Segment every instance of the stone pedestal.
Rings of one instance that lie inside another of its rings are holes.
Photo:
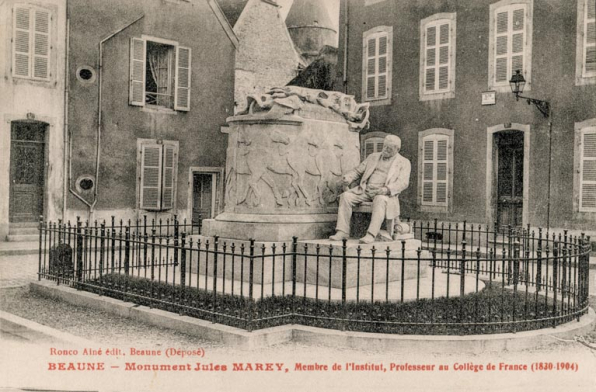
[[[366,245],[358,243],[357,239],[348,240],[346,248],[346,287],[349,288],[387,282],[401,281],[403,272],[403,279],[407,280],[427,277],[428,273],[428,262],[421,261],[418,266],[418,250],[421,244],[420,240],[415,240],[411,234],[401,236],[398,240],[389,242],[378,242]],[[343,250],[342,242],[326,240],[301,241],[298,246],[297,269],[297,281],[309,284],[318,285],[335,288],[342,288]],[[419,257],[428,260],[431,254],[422,250]],[[387,258],[389,253],[389,263]]]
[[[264,284],[279,283],[292,280],[292,256],[283,256],[285,244],[286,253],[291,252],[291,242],[255,242],[253,250],[252,283],[257,284]],[[246,283],[250,282],[250,273],[251,269],[250,260],[251,250],[249,241],[242,241],[219,238],[217,246],[218,253],[217,264],[217,277],[230,281],[241,281]],[[187,256],[189,271],[204,276],[213,277],[215,263],[214,252],[215,248],[214,237],[200,235],[191,237],[195,244],[200,241],[200,251],[193,251],[192,265],[189,261],[191,259]],[[275,253],[273,250],[275,244]],[[195,245],[195,249],[199,248]]]
[[[226,154],[225,205],[224,213],[211,220],[203,221],[203,233],[241,240],[253,239],[261,241],[290,241],[294,235],[302,239],[312,239],[329,237],[335,227],[339,196],[342,191],[342,176],[360,163],[359,130],[368,124],[368,104],[358,105],[352,97],[341,93],[292,87],[284,87],[260,96],[250,96],[247,111],[227,119],[228,127],[223,130],[228,136],[228,146]]]

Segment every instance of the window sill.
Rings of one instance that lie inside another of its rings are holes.
[[[386,0],[364,0],[364,5],[367,6],[374,5],[374,4],[383,2]]]
[[[365,103],[369,103],[371,107],[372,106],[377,106],[390,105],[391,103],[391,98],[385,98],[387,99],[369,100],[364,100]]]
[[[498,93],[507,93],[512,94],[512,92],[511,88],[509,84],[497,86],[493,84],[489,84],[488,87],[488,91],[494,91]],[[524,93],[530,91],[531,91],[531,83],[527,81],[524,89]]]
[[[429,94],[431,93],[422,94],[419,96],[419,100],[422,101],[438,100],[455,98],[455,94],[454,90],[449,92],[439,93]]]
[[[577,86],[591,85],[596,84],[596,76],[591,76],[589,77],[576,77],[575,84]]]
[[[174,115],[179,114],[175,110],[152,105],[148,105],[144,107],[140,110],[144,112],[155,113],[171,115]]]
[[[439,206],[423,205],[419,205],[419,211],[421,212],[434,213],[444,213],[446,214],[450,212],[450,210],[449,206]]]

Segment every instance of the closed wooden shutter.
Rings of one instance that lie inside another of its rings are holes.
[[[372,153],[381,152],[383,148],[383,144],[384,138],[380,137],[372,137],[368,139],[367,139],[364,144],[363,159],[367,157]]]
[[[494,39],[494,82],[498,85],[507,85],[511,76],[516,70],[520,70],[523,75],[526,71],[525,63],[529,44],[526,35],[526,25],[527,5],[521,5],[514,5],[500,8],[495,12]]]
[[[13,33],[13,75],[21,77],[30,77],[30,39],[31,33],[30,29],[31,21],[30,10],[27,8],[16,6],[14,10]]]
[[[583,71],[584,77],[592,76],[596,75],[596,9],[596,0],[585,0],[584,19],[584,64]]]
[[[34,28],[33,51],[33,63],[32,65],[33,77],[37,79],[48,79],[50,75],[49,71],[50,59],[50,14],[47,10],[36,9],[34,13]]]
[[[130,57],[130,75],[129,98],[129,104],[135,106],[145,106],[145,89],[146,67],[146,41],[142,39],[132,38],[131,40]]]
[[[581,138],[581,144],[580,149],[581,153],[580,170],[580,211],[589,212],[596,212],[596,127],[591,127],[582,131]]]
[[[173,208],[175,194],[174,194],[176,179],[177,154],[175,146],[165,144],[163,150],[163,176],[162,199],[162,209],[169,209]]]
[[[141,150],[141,176],[140,209],[158,210],[161,209],[162,165],[162,146],[158,144],[143,144]]]
[[[391,73],[391,39],[387,33],[381,32],[365,38],[364,43],[364,66],[363,81],[365,85],[364,91],[367,99],[379,99],[388,98],[389,94],[389,88]]]
[[[430,135],[423,138],[422,143],[422,155],[423,159],[422,164],[422,205],[446,206],[448,199],[449,180],[448,171],[448,147],[448,137],[444,135]]]
[[[178,47],[176,59],[176,77],[175,100],[175,110],[186,111],[190,110],[190,99],[191,77],[191,49],[184,47]]]
[[[440,20],[431,23],[425,28],[422,40],[424,43],[423,55],[424,54],[423,65],[423,85],[424,93],[442,93],[450,90],[451,79],[450,66],[452,48],[451,43],[451,26],[449,22],[444,20]]]

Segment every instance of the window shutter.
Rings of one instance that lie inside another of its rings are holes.
[[[129,98],[129,104],[135,106],[145,106],[145,79],[146,67],[145,63],[146,59],[146,41],[142,39],[133,38],[131,39],[130,64],[130,75]]]
[[[33,77],[40,79],[49,79],[50,45],[50,14],[48,11],[37,9],[34,13],[35,17],[34,22],[33,59]]]
[[[178,47],[176,59],[176,81],[175,104],[174,106],[175,110],[186,111],[190,110],[190,98],[191,76],[191,49],[184,47]]]
[[[447,140],[442,138],[437,141],[437,152],[436,163],[437,167],[436,178],[437,185],[436,192],[436,198],[435,200],[437,204],[444,205],[447,203],[447,156],[448,158],[447,149]]]
[[[177,155],[175,145],[164,145],[163,170],[162,202],[162,209],[169,209],[173,208],[175,195],[174,193],[176,181]]]
[[[423,139],[423,149],[422,154],[423,158],[422,171],[422,204],[427,205],[431,205],[446,206],[448,197],[448,140],[447,136],[441,135],[429,135]]]
[[[433,204],[434,200],[434,168],[435,164],[434,159],[435,142],[433,136],[430,136],[423,139],[423,191],[422,200],[423,204]]]
[[[526,71],[525,61],[527,56],[528,44],[526,41],[526,19],[527,5],[514,5],[501,8],[496,12],[495,21],[494,48],[494,82],[499,85],[506,85],[510,77],[516,70],[520,70],[524,75]]]
[[[141,169],[141,181],[140,208],[143,209],[156,210],[160,209],[162,180],[162,169],[162,150],[161,145],[157,144],[142,144]]]
[[[363,87],[364,85],[363,93],[368,100],[375,99],[383,99],[388,97],[391,81],[391,37],[385,32],[378,32],[369,37],[364,38],[363,45]]]
[[[440,20],[427,23],[429,24],[424,30],[424,35],[421,39],[425,46],[423,50],[424,56],[424,60],[423,85],[423,93],[442,93],[450,90],[450,58],[452,49],[451,42],[451,23],[444,20]]]
[[[586,0],[585,17],[585,34],[584,49],[585,53],[584,70],[584,76],[591,76],[596,74],[596,17],[595,15],[596,1],[592,0]]]
[[[30,9],[16,6],[14,10],[13,33],[13,76],[28,77],[30,76],[29,68],[30,60],[30,37],[31,33],[30,28]]]
[[[375,148],[375,144],[373,140],[367,140],[365,143],[365,153],[364,158],[368,157],[370,154],[374,153]]]
[[[580,211],[591,212],[596,212],[596,128],[591,128],[582,132],[582,138],[581,151],[582,155],[580,173]]]

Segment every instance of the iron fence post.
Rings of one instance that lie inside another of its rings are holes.
[[[212,321],[213,323],[217,322],[216,312],[217,310],[217,286],[218,264],[218,254],[219,238],[216,234],[214,237],[214,247],[213,270],[213,308]],[[252,272],[252,264],[251,266],[251,274]],[[252,293],[251,296],[252,298]]]
[[[83,274],[83,239],[81,226],[82,226],[81,222],[80,217],[77,217],[76,240],[76,258],[77,270],[76,274],[78,283],[82,282]]]
[[[250,240],[249,255],[249,299],[248,297],[249,305],[249,326],[248,330],[251,331],[254,329],[253,322],[254,317],[253,312],[254,312],[253,305],[254,299],[253,301],[254,267],[254,256],[255,240],[251,238]]]
[[[43,224],[44,224],[42,215],[40,215],[39,218],[39,237],[38,266],[38,281],[42,280],[41,279],[42,267],[42,251],[43,243],[42,245],[43,231]]]
[[[342,307],[344,322],[342,322],[342,330],[345,330],[347,320],[346,297],[347,272],[347,239],[343,237],[342,242],[342,300]],[[373,277],[373,283],[374,281],[374,275]]]

